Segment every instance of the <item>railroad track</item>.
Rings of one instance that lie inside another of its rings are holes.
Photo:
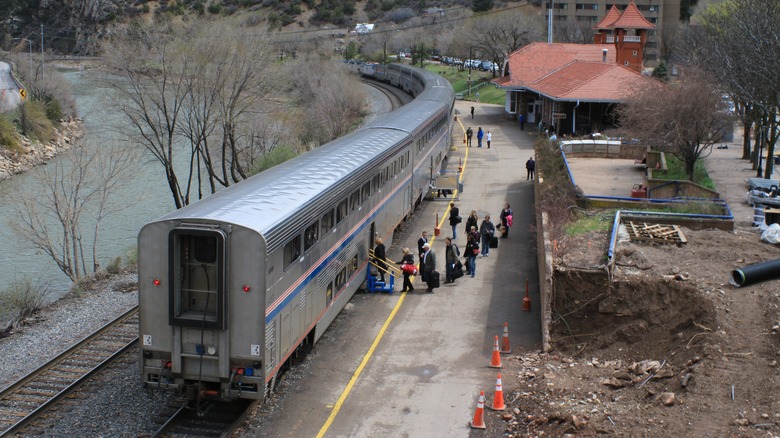
[[[411,96],[388,84],[378,81],[370,79],[361,79],[361,82],[378,90],[387,97],[391,105],[392,110],[397,109],[412,100]]]
[[[138,310],[136,306],[21,379],[0,392],[0,436],[9,436],[25,428],[57,402],[84,383],[95,373],[103,368],[128,349],[138,342]]]
[[[240,425],[257,402],[243,399],[229,402],[203,402],[199,407],[192,402],[185,403],[177,408],[173,407],[174,412],[160,422],[164,423],[152,434],[150,438],[178,436],[185,436],[189,438],[204,437],[229,437]]]

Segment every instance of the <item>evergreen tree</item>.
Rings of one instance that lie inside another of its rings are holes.
[[[493,0],[472,0],[472,12],[485,12],[491,10],[493,6]]]

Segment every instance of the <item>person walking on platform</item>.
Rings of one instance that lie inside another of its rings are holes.
[[[465,229],[465,233],[468,235],[471,231],[476,231],[479,223],[478,222],[478,218],[477,214],[475,210],[472,210],[469,216],[466,221]]]
[[[459,210],[453,201],[450,205],[450,210],[449,223],[451,227],[452,231],[452,239],[457,239],[457,225],[463,220],[459,215]]]
[[[402,266],[407,265],[414,266],[415,264],[414,258],[411,253],[410,249],[406,247],[402,250],[404,254],[401,261],[395,263]],[[402,268],[403,276],[403,286],[401,292],[410,292],[414,290],[414,288],[410,279],[411,274]]]
[[[380,281],[385,283],[385,271],[387,268],[386,255],[386,251],[385,246],[381,238],[377,237],[375,240],[376,245],[374,251],[374,263],[376,264],[378,272],[380,276]]]
[[[509,204],[506,202],[504,209],[501,211],[500,218],[502,225],[502,238],[508,238],[509,229],[512,225],[513,218],[513,214]]]
[[[449,237],[445,239],[446,249],[445,255],[446,271],[446,283],[454,283],[455,279],[453,275],[458,258],[460,256],[460,252],[456,244]]]
[[[422,231],[421,236],[417,243],[418,245],[418,251],[420,263],[422,263],[423,260],[424,246],[427,242],[428,243],[427,231]]]
[[[495,233],[495,225],[491,222],[490,215],[485,215],[485,217],[481,224],[479,229],[481,237],[482,243],[482,251],[481,253],[482,257],[489,257],[490,243]]]
[[[526,117],[522,114],[521,113],[518,117],[518,120],[520,125],[520,129],[523,130],[524,130],[525,118]]]
[[[484,136],[484,133],[481,127],[479,127],[478,130],[477,134],[478,148],[481,148],[482,146],[482,140]]]
[[[434,273],[436,270],[436,259],[435,254],[431,248],[429,243],[425,243],[423,246],[424,253],[423,254],[423,260],[421,264],[422,279],[427,285],[426,293],[427,292],[432,294],[435,282]]]
[[[491,146],[492,134],[490,130],[489,129],[486,133],[485,137],[487,146],[487,148],[490,148]]]
[[[532,180],[534,179],[535,167],[535,162],[533,158],[534,157],[530,157],[528,161],[526,162],[527,176],[527,180]]]
[[[471,147],[472,145],[472,141],[473,131],[471,127],[468,127],[466,131],[467,145],[467,147]]]
[[[471,106],[470,110],[471,118],[472,119],[474,119],[474,114],[475,110],[474,106]]]
[[[480,250],[480,247],[477,238],[479,237],[475,237],[476,233],[468,234],[465,257],[466,259],[466,265],[467,275],[469,275],[473,278],[475,277],[476,269],[476,257]]]

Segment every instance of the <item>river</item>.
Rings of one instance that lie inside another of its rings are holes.
[[[106,217],[101,224],[98,249],[98,261],[104,268],[117,256],[124,256],[135,246],[139,230],[145,223],[175,209],[160,163],[150,161],[147,154],[135,162],[132,178],[124,181],[112,195],[115,199],[128,207],[123,210]],[[25,278],[33,279],[33,284],[51,289],[51,299],[60,298],[71,287],[71,282],[50,257],[36,249],[12,230],[8,224],[15,214],[3,201],[0,205],[0,240],[4,244],[6,256],[0,266],[0,290],[5,290],[15,282]],[[76,101],[79,116],[84,120],[86,133],[84,140],[86,147],[94,148],[117,144],[114,126],[123,122],[122,115],[104,110],[108,107],[103,99],[110,98],[111,90],[101,85],[100,76],[106,74],[96,70],[73,70],[62,72],[70,84]],[[29,174],[21,174],[0,183],[0,200],[6,200],[18,195],[33,196],[38,192],[34,178]],[[92,235],[92,227],[82,229],[85,238]],[[65,152],[53,160],[61,160]]]

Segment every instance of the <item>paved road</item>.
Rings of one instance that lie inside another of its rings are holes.
[[[463,277],[453,285],[444,284],[432,294],[423,293],[424,287],[417,278],[415,294],[357,294],[316,348],[306,364],[288,377],[287,391],[279,406],[264,419],[264,425],[254,433],[258,436],[316,436],[320,432],[329,437],[444,436],[469,436],[468,421],[473,415],[480,389],[490,393],[495,387],[497,370],[489,368],[494,336],[502,334],[503,323],[508,321],[514,353],[540,350],[540,316],[536,304],[530,314],[521,310],[527,278],[533,303],[538,303],[537,265],[533,229],[533,185],[525,179],[524,163],[532,153],[534,137],[506,118],[501,106],[476,104],[475,119],[461,118],[464,125],[493,131],[492,148],[464,148],[457,131],[456,150],[450,154],[450,169],[456,169],[459,161],[464,161],[464,190],[456,202],[464,219],[472,209],[497,219],[504,202],[509,202],[516,215],[511,233],[489,257],[477,259],[477,278]],[[400,249],[405,245],[416,252],[416,241],[423,228],[432,235],[436,214],[443,218],[449,201],[442,199],[423,203],[401,236],[396,235],[388,251],[391,259],[400,260]],[[438,257],[439,271],[444,272],[444,237],[452,233],[446,222],[442,227],[442,236],[434,240],[433,247]],[[456,102],[456,109],[467,115],[470,102]],[[457,243],[465,248],[465,238],[459,229]]]
[[[21,100],[19,92],[19,88],[11,75],[11,65],[0,60],[0,112],[6,112],[15,109],[20,104]]]

